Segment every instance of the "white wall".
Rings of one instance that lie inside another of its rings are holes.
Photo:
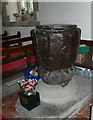
[[[33,28],[34,30],[34,27],[3,27],[3,32],[5,29],[8,33],[8,35],[12,35],[17,34],[17,31],[20,31],[21,35],[21,37],[25,37],[28,36],[26,37],[30,36],[30,32]]]
[[[10,17],[10,21],[12,21],[10,22],[15,21],[15,19],[13,15],[13,13],[14,13],[18,12],[17,3],[15,2],[8,2],[8,5],[6,6],[7,10],[7,15],[11,16]],[[10,0],[8,0],[8,1],[9,1]]]
[[[80,27],[82,31],[81,38],[84,39],[91,39],[91,3],[89,2],[41,2],[39,3],[39,7],[38,20],[39,20],[41,24],[75,24],[79,26],[77,27]]]
[[[2,34],[2,12],[1,1],[0,4],[0,34]]]
[[[2,34],[2,16],[0,14],[0,34]]]
[[[39,11],[37,15],[37,20],[40,21],[40,24],[75,24],[79,26],[77,27],[80,27],[82,31],[81,32],[81,39],[91,39],[91,3],[89,2],[58,2],[60,3],[56,2],[57,3],[51,2],[53,3],[49,2],[40,2],[39,5]],[[13,33],[15,34],[17,30],[20,30],[22,32],[22,36],[26,36],[30,34],[29,33],[32,28],[30,27],[9,27],[7,28],[3,28],[5,29],[10,33],[8,34],[13,34]]]
[[[91,37],[93,41],[93,1],[91,4]]]

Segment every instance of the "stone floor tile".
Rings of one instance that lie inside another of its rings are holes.
[[[84,120],[87,119],[84,115],[80,114],[78,114],[78,115],[75,119],[75,120],[80,118],[84,118]]]
[[[91,103],[93,106],[93,99],[91,99]]]
[[[87,110],[91,111],[90,110],[91,106],[92,105],[87,106]]]
[[[9,102],[9,97],[6,97],[2,99],[2,103],[5,103]]]
[[[2,105],[3,111],[2,111],[5,116],[11,118],[17,118],[18,120],[18,117],[16,115],[15,105],[18,98],[18,93],[16,93],[11,95],[10,95],[5,98],[3,98],[3,104]],[[73,120],[74,120],[75,117],[75,120],[77,119],[78,120],[78,118],[84,118],[84,120],[89,120],[86,118],[89,118],[90,114],[90,101],[93,102],[93,98],[92,100],[88,101],[79,111],[75,116],[74,114]]]
[[[87,106],[86,107],[84,106],[77,112],[80,113],[85,110]]]
[[[78,114],[77,112],[74,116],[75,119],[78,115]]]
[[[2,105],[2,100],[0,100],[0,105]]]
[[[90,111],[86,109],[81,113],[88,118],[90,117]]]
[[[11,113],[10,111],[7,115],[7,118],[17,118],[16,113],[14,112]]]
[[[91,106],[89,105],[91,104],[87,103],[77,112],[80,113],[85,110],[88,106]]]
[[[0,104],[0,114],[2,114],[2,106]]]

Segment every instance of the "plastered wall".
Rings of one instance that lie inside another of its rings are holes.
[[[81,36],[82,39],[89,39],[87,40],[91,39],[91,2],[40,2],[39,4],[39,8],[38,19],[41,23],[42,24],[56,24],[54,23],[59,24],[75,24],[79,26],[77,27],[80,27],[82,31]]]
[[[40,2],[39,5],[39,12],[37,12],[37,20],[40,21],[40,24],[76,24],[80,29],[81,27],[81,39],[83,39],[90,40],[92,35],[91,34],[91,2]],[[33,29],[30,27],[4,27],[3,30],[8,30],[9,34],[13,34],[14,33],[18,30],[20,30],[22,32],[22,36],[26,36],[29,35],[29,30]]]

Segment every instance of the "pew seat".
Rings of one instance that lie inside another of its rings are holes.
[[[2,48],[0,48],[0,51],[2,51],[2,55],[0,55],[0,60],[2,63],[0,66],[0,75],[1,73],[3,78],[9,77],[13,75],[15,75],[26,70],[28,70],[32,68],[37,66],[37,64],[34,52],[34,47],[32,43],[31,37],[24,37],[22,38],[12,39],[11,41],[11,39],[7,41],[2,41]],[[25,42],[26,42],[26,44],[22,44]]]

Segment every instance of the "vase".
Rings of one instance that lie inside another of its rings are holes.
[[[29,96],[25,94],[23,93],[25,92],[20,92],[19,95],[20,102],[22,106],[28,110],[30,110],[38,106],[39,104],[40,106],[40,101],[39,92],[35,92],[37,93],[33,95],[33,94]]]
[[[61,24],[63,25],[55,24],[53,25],[44,25],[36,26],[36,29],[35,29],[31,31],[31,35],[33,39],[33,43],[35,48],[35,53],[38,64],[38,66],[36,69],[40,76],[43,80],[46,83],[50,85],[62,85],[63,87],[67,85],[74,75],[75,71],[74,63],[75,63],[76,58],[79,44],[80,40],[80,36],[81,32],[80,28],[77,28],[77,25],[69,25]]]
[[[27,17],[26,16],[22,16],[22,21],[26,21],[27,19]]]

